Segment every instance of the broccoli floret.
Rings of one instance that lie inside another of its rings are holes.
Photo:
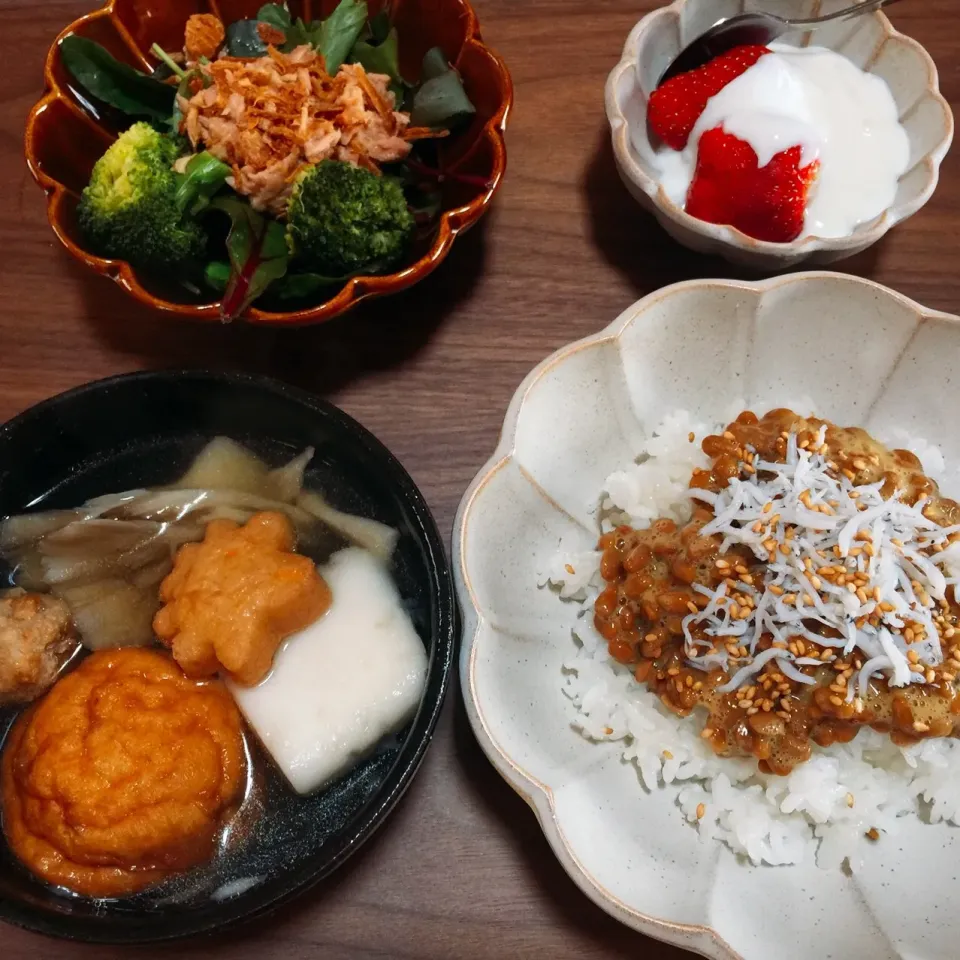
[[[177,198],[179,179],[172,167],[178,155],[178,146],[145,123],[136,123],[122,134],[95,164],[89,184],[83,191],[78,209],[79,226],[96,254],[144,266],[172,266],[203,255],[208,238],[200,225],[183,217]]]
[[[339,277],[361,272],[383,271],[396,263],[403,255],[412,235],[414,222],[399,184],[394,180],[342,162],[326,160],[302,172],[295,183],[288,210],[287,241],[297,267],[332,277]]]

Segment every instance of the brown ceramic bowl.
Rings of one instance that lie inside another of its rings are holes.
[[[255,15],[263,0],[111,0],[103,7],[71,23],[53,43],[45,63],[45,94],[28,116],[25,137],[26,158],[31,172],[46,193],[48,216],[56,236],[76,258],[99,273],[116,281],[139,301],[173,316],[201,320],[219,320],[219,302],[194,298],[185,290],[164,286],[162,280],[136,271],[125,261],[103,259],[88,252],[76,226],[76,203],[94,164],[123,126],[88,103],[65,69],[58,50],[61,39],[75,33],[99,42],[119,59],[143,70],[153,68],[144,54],[155,41],[166,50],[182,47],[185,21],[196,12],[214,12],[226,22]],[[415,79],[425,51],[438,45],[459,71],[477,112],[471,126],[440,144],[440,168],[470,176],[470,183],[449,179],[443,181],[443,211],[432,234],[417,241],[403,268],[389,275],[351,278],[332,298],[320,304],[289,312],[270,312],[251,307],[243,319],[255,323],[281,325],[320,323],[347,311],[363,299],[401,291],[431,273],[446,256],[457,236],[475,223],[486,210],[504,174],[506,162],[504,132],[513,96],[511,79],[503,61],[482,42],[475,13],[467,0],[368,0],[371,16],[389,5],[401,41],[401,68],[405,76]],[[336,5],[336,0],[290,0],[291,14],[307,19],[325,17]]]

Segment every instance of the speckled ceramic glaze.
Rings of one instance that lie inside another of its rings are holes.
[[[562,691],[561,663],[573,655],[571,606],[536,584],[562,537],[572,550],[591,548],[597,535],[590,513],[607,474],[633,460],[650,427],[669,411],[683,407],[706,419],[722,418],[738,400],[759,412],[810,396],[820,416],[881,432],[900,427],[941,446],[949,466],[960,463],[958,352],[960,348],[960,319],[932,312],[872,282],[829,273],[808,273],[764,282],[696,281],[667,288],[633,305],[602,333],[564,348],[531,372],[511,401],[498,449],[463,497],[455,528],[453,551],[464,626],[460,679],[475,735],[500,773],[530,803],[557,857],[584,892],[606,910],[635,929],[720,960],[955,960],[960,942],[960,916],[953,907],[953,893],[960,889],[960,829],[904,821],[898,834],[868,849],[865,869],[854,878],[812,865],[752,868],[718,843],[703,843],[683,818],[670,788],[646,794],[615,743],[591,744],[570,728],[574,709]],[[959,491],[955,471],[943,488],[954,497]]]
[[[824,265],[860,252],[884,236],[893,226],[917,212],[931,198],[938,181],[940,165],[952,142],[954,125],[950,108],[939,92],[937,70],[930,56],[918,43],[897,32],[881,12],[823,26],[815,32],[788,33],[780,41],[800,46],[815,43],[839,52],[863,70],[883,78],[890,86],[911,145],[910,168],[901,178],[894,205],[873,221],[861,225],[852,235],[834,239],[805,238],[784,245],[756,240],[731,227],[710,224],[690,216],[667,197],[655,177],[646,130],[646,102],[667,66],[684,47],[720,19],[757,8],[787,17],[814,17],[850,6],[850,0],[679,0],[644,17],[628,35],[620,63],[612,70],[606,85],[606,111],[610,123],[617,166],[629,191],[677,242],[699,252],[720,255],[733,262],[767,273],[801,264]],[[638,136],[640,149],[631,141],[631,130]]]

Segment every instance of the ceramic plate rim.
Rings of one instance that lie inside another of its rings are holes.
[[[717,960],[747,960],[713,928],[704,924],[680,923],[653,916],[628,905],[593,877],[573,850],[556,815],[552,789],[517,764],[499,744],[489,728],[476,693],[475,672],[479,633],[483,623],[467,571],[465,559],[466,531],[474,501],[493,476],[513,458],[519,419],[526,397],[545,374],[577,352],[604,342],[616,342],[635,318],[658,302],[692,289],[738,290],[761,296],[779,288],[819,281],[846,282],[867,288],[915,313],[919,322],[937,320],[960,325],[960,316],[931,309],[879,283],[854,276],[823,270],[801,272],[760,280],[696,279],[668,285],[635,302],[599,332],[564,345],[536,366],[521,382],[509,404],[494,453],[477,474],[463,496],[455,517],[452,547],[454,579],[463,622],[463,634],[459,664],[461,690],[471,726],[483,750],[500,775],[532,809],[553,852],[569,876],[590,899],[610,915],[641,933]]]

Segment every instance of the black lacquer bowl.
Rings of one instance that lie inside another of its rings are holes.
[[[441,539],[424,500],[405,470],[368,431],[336,408],[312,396],[267,379],[208,372],[148,372],[96,382],[42,403],[0,427],[0,516],[36,509],[71,507],[99,494],[168,483],[176,479],[210,438],[227,434],[276,466],[312,445],[317,452],[307,472],[306,486],[323,492],[335,507],[387,523],[401,531],[392,570],[406,606],[429,654],[429,669],[424,696],[413,722],[337,783],[308,797],[297,796],[254,744],[259,810],[237,841],[211,862],[163,885],[125,899],[93,900],[50,888],[29,874],[0,841],[0,918],[47,934],[98,942],[138,942],[176,938],[208,931],[262,914],[331,873],[344,862],[390,813],[422,761],[439,713],[454,653],[455,613],[452,583]],[[4,738],[15,714],[7,712],[0,725]]]

